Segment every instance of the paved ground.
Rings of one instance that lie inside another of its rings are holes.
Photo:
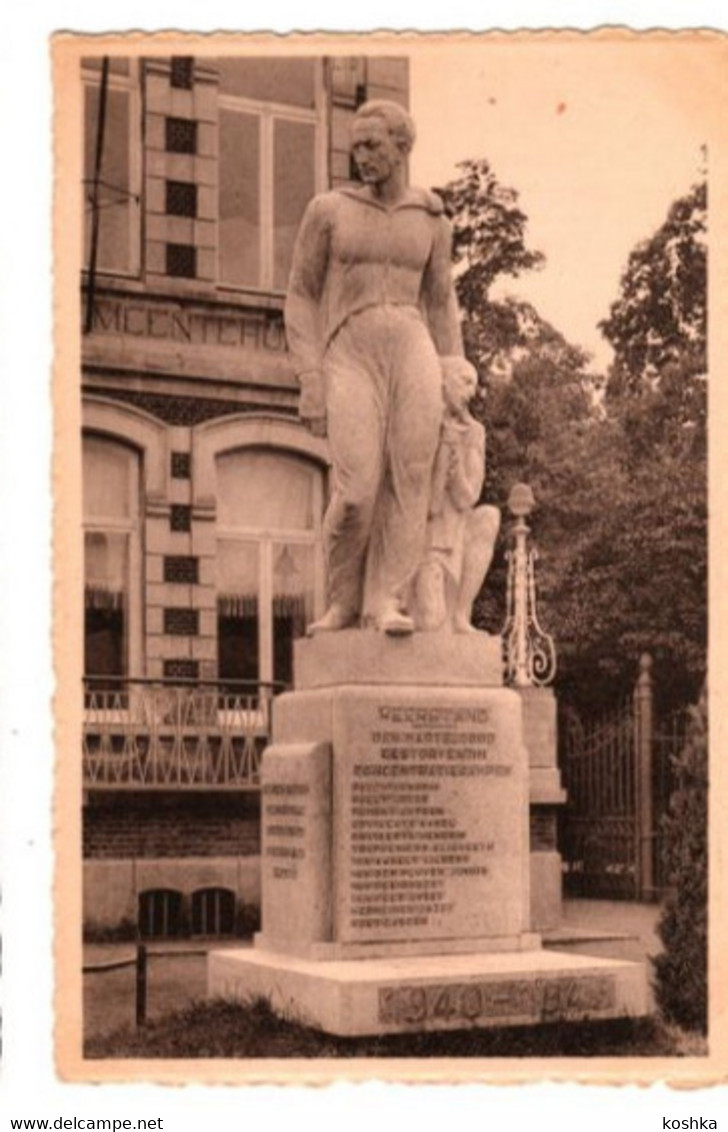
[[[660,906],[621,902],[570,900],[564,902],[564,921],[558,944],[572,950],[626,959],[643,960],[659,951],[660,944],[655,932]],[[147,1016],[151,1019],[206,996],[206,954],[185,954],[193,950],[205,952],[211,948],[246,946],[244,941],[205,940],[161,943],[149,946]],[[133,964],[120,970],[87,973],[83,977],[85,1036],[108,1034],[123,1025],[133,1026],[135,1015],[135,970]],[[135,958],[134,944],[88,944],[84,949],[84,963],[98,965]]]
[[[655,955],[662,947],[656,931],[661,909],[658,903],[644,904],[627,901],[620,902],[572,899],[564,902],[564,925],[568,927],[576,925],[608,932],[616,930],[636,936],[641,942],[647,955]]]
[[[562,925],[558,932],[550,933],[543,939],[546,945],[562,951],[644,963],[646,967],[648,1001],[655,1005],[650,958],[660,952],[662,946],[656,931],[661,909],[658,904],[640,904],[627,901],[604,901],[573,899],[564,902],[564,915]]]
[[[111,944],[93,944],[84,946],[84,965],[102,966],[126,960],[131,960],[130,965],[119,969],[106,969],[85,973],[83,977],[83,1011],[85,1036],[106,1034],[126,1025],[135,1025],[136,996],[135,945],[128,943]],[[211,948],[247,946],[243,940],[229,941],[167,941],[149,946],[147,970],[147,1016],[150,1020],[183,1007],[192,1001],[204,999],[206,995],[206,951]]]

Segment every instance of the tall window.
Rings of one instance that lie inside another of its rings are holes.
[[[286,287],[295,236],[307,202],[322,185],[321,162],[322,131],[319,124],[318,63],[315,59],[271,59],[218,59],[221,78],[220,95],[219,281],[225,284],[256,289],[284,291]]]
[[[135,275],[139,270],[140,250],[140,216],[141,140],[138,83],[138,61],[126,58],[110,59],[106,107],[101,138],[101,160],[98,193],[99,236],[97,254],[97,270]],[[86,58],[81,65],[84,90],[84,167],[83,196],[84,218],[84,267],[89,267],[92,223],[92,195],[99,135],[101,58]]]
[[[245,449],[218,457],[218,622],[219,674],[222,679],[292,682],[293,641],[304,634],[306,626],[319,612],[323,599],[321,520],[323,500],[322,474],[316,466],[304,459],[260,449]]]
[[[110,678],[138,674],[140,639],[139,615],[140,607],[141,564],[139,530],[139,457],[133,450],[120,443],[102,437],[85,436],[83,446],[84,522],[85,550],[85,671],[88,676]]]

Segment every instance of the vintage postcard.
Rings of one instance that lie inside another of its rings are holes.
[[[708,576],[718,624],[720,565],[707,554],[720,532],[723,409],[716,393],[725,354],[728,41],[718,32],[585,33],[56,36],[54,40],[56,881],[55,885],[57,1068],[64,1080],[125,1082],[538,1081],[715,1083],[726,1078],[724,759],[714,630],[708,681]]]

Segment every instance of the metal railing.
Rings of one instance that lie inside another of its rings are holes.
[[[83,788],[123,789],[258,790],[260,758],[269,736],[271,700],[284,685],[257,682],[130,679],[119,677],[88,677],[84,679]]]
[[[561,822],[561,850],[565,868],[565,889],[570,894],[594,898],[654,900],[667,883],[663,866],[663,817],[667,812],[674,783],[673,761],[685,742],[687,711],[682,707],[663,720],[655,712],[651,657],[643,654],[639,663],[639,673],[632,696],[599,718],[585,721],[568,707],[562,708],[559,729],[560,763],[568,798]]]

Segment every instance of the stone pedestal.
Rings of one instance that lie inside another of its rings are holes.
[[[557,707],[555,695],[550,688],[526,687],[517,689],[522,705],[523,740],[529,754],[530,851],[531,895],[531,927],[540,932],[556,929],[562,918],[562,861],[557,849],[557,816],[559,808],[566,802],[566,793],[561,784],[557,755]]]
[[[275,703],[274,741],[263,757],[262,792],[263,928],[258,943],[301,955],[336,956],[373,954],[381,943],[388,954],[428,952],[448,946],[473,950],[520,949],[522,933],[529,931],[528,809],[528,756],[521,742],[519,699],[506,689],[419,688],[408,685],[383,687],[367,684],[289,693]]]
[[[529,794],[533,801],[532,761],[523,737],[545,713],[525,706],[520,694],[500,686],[500,641],[484,635],[419,634],[396,641],[376,632],[344,631],[298,642],[295,656],[296,690],[274,702],[272,740],[262,763],[262,928],[252,950],[211,953],[209,961],[209,993],[247,1000],[263,995],[281,1012],[340,1035],[527,1023],[558,1018],[611,1017],[645,1011],[644,975],[636,965],[542,951],[533,924],[529,843]],[[549,798],[539,795],[538,804],[553,804],[558,790],[558,772],[544,765]]]
[[[431,957],[355,960],[343,962],[308,961],[273,952],[241,949],[210,953],[209,993],[245,1003],[264,996],[277,1013],[301,1023],[343,1036],[507,1026],[643,1015],[647,1012],[644,973],[640,964],[552,952],[545,950],[485,955],[442,955]]]

